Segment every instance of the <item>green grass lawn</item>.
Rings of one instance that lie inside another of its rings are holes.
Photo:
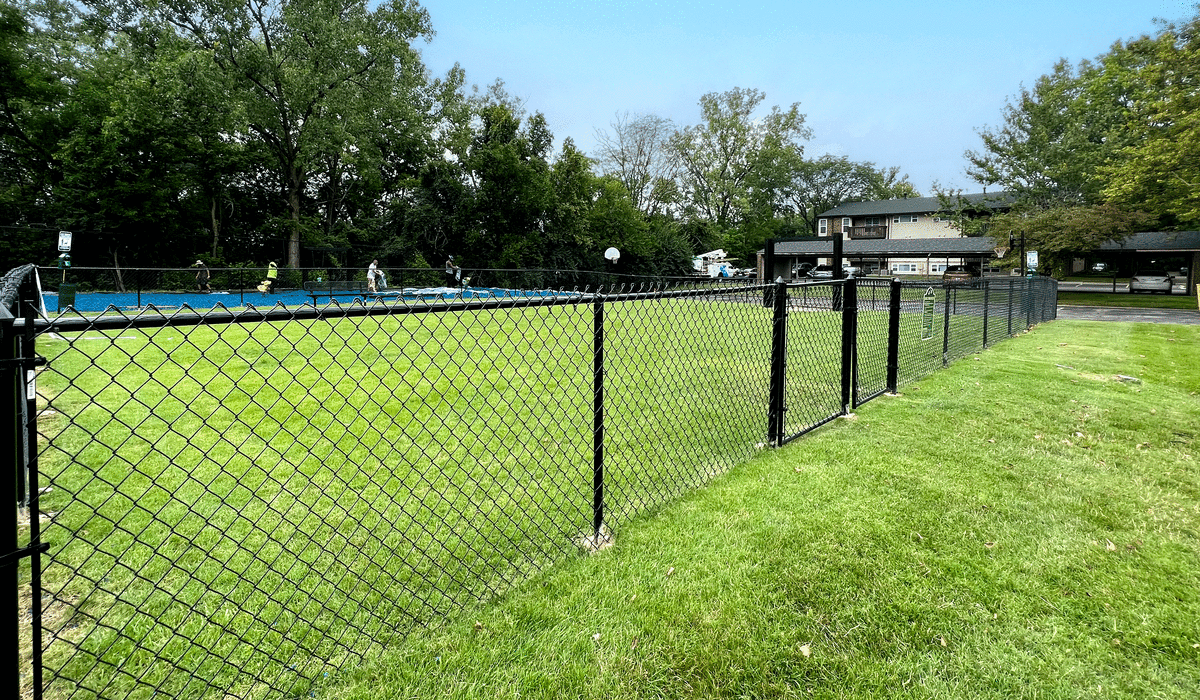
[[[488,604],[464,610],[359,668],[329,680],[315,696],[348,700],[385,697],[824,698],[1194,698],[1200,683],[1200,476],[1196,457],[1200,415],[1200,327],[1057,321],[968,358],[785,447],[765,453],[696,492],[620,527],[614,548],[559,565]]]
[[[1156,308],[1197,310],[1197,297],[1193,294],[1185,295],[1175,294],[1169,295],[1149,294],[1111,293],[1065,291],[1060,289],[1058,293],[1058,304],[1065,305],[1098,306],[1128,308]]]

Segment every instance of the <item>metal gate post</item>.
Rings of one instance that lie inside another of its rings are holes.
[[[842,303],[842,347],[841,392],[842,415],[847,414],[854,403],[856,395],[855,386],[856,382],[857,346],[857,303],[856,282],[853,277],[840,282],[843,288]]]
[[[888,337],[887,364],[887,387],[889,392],[895,394],[898,389],[898,374],[899,366],[898,357],[900,326],[902,289],[900,280],[893,278],[890,284]]]
[[[944,287],[945,298],[944,299],[944,315],[943,338],[943,351],[942,355],[944,367],[948,364],[948,351],[951,319],[950,308],[951,301],[950,296],[950,287]]]
[[[768,427],[768,443],[778,447],[783,444],[785,428],[784,416],[786,409],[785,401],[786,391],[786,339],[787,303],[788,299],[787,284],[780,278],[773,286],[773,299],[771,369],[769,392]]]
[[[1023,298],[1024,302],[1025,330],[1027,330],[1032,326],[1033,302],[1032,296],[1034,280],[1030,278],[1026,280]]]
[[[989,318],[990,284],[983,280],[984,297],[983,316],[982,348],[986,349],[988,346],[988,332]]]
[[[1011,278],[1008,282],[1008,335],[1010,338],[1013,334],[1013,298],[1015,291],[1015,286]]]
[[[32,592],[31,627],[31,647],[34,700],[41,700],[43,683],[42,653],[43,645],[42,632],[41,577],[42,569],[41,554],[48,550],[48,544],[41,541],[40,520],[39,457],[37,447],[37,411],[35,385],[35,367],[45,362],[36,354],[35,337],[35,326],[40,306],[39,291],[31,273],[21,287],[21,305],[24,310],[24,335],[22,342],[26,415],[25,436],[27,452],[22,470],[27,475],[28,487],[27,501],[30,525],[29,546],[23,550],[21,556],[31,556],[31,588]]]
[[[593,528],[597,544],[600,540],[604,516],[604,300],[598,292],[593,305]]]
[[[6,307],[0,306],[0,407],[0,503],[0,507],[13,516],[10,521],[7,516],[0,517],[0,600],[8,600],[11,606],[18,598],[19,545],[17,519],[18,498],[17,491],[17,471],[22,468],[22,439],[19,404],[23,397],[23,370],[17,356],[18,338],[14,335],[13,318]],[[15,605],[10,610],[10,622],[5,624],[6,632],[0,633],[0,656],[9,660],[0,667],[0,677],[8,674],[9,697],[20,697],[20,614]]]

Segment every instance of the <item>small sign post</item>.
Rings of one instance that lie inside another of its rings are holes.
[[[1027,270],[1031,269],[1036,271],[1039,265],[1038,260],[1038,251],[1034,250],[1026,251],[1026,266]]]
[[[75,285],[66,283],[65,279],[66,271],[71,265],[70,251],[72,246],[72,231],[58,231],[58,249],[60,253],[58,260],[58,267],[63,271],[58,296],[58,311],[61,312],[73,306],[75,299]]]

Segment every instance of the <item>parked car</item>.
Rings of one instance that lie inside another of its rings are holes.
[[[974,278],[978,276],[968,266],[962,265],[955,265],[947,267],[942,276],[943,282],[954,283],[962,283],[969,282]]]
[[[813,267],[813,263],[803,262],[793,266],[792,273],[794,277],[801,277],[808,276]]]
[[[1163,271],[1151,270],[1137,272],[1130,280],[1130,293],[1144,292],[1162,292],[1167,294],[1171,294],[1173,281],[1170,275]]]
[[[822,264],[814,267],[808,272],[808,277],[815,279],[829,279],[833,278],[833,266],[826,264]],[[841,278],[861,277],[863,274],[861,267],[851,266],[843,266]]]
[[[1092,265],[1091,270],[1096,273],[1102,273],[1107,271],[1108,267],[1107,263],[1101,262],[1097,262]]]

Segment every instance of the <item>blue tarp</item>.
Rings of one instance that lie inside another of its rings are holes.
[[[258,307],[270,307],[280,303],[291,306],[314,303],[310,293],[300,290],[286,290],[271,294],[263,294],[254,289],[243,292],[148,292],[134,293],[82,292],[75,295],[74,309],[80,312],[100,312],[112,307],[122,310],[135,310],[151,306],[166,310],[178,309],[185,306],[195,309],[210,309],[220,305],[231,308],[252,305]],[[552,297],[565,293],[554,290],[518,290],[495,288],[469,288],[462,290],[452,287],[415,288],[393,289],[366,296],[358,292],[333,293],[333,298],[340,305],[364,300],[368,303],[391,303],[464,299],[483,299],[525,297]],[[45,293],[43,297],[47,310],[52,314],[58,310],[58,293]],[[330,303],[329,297],[319,292],[317,306]]]

